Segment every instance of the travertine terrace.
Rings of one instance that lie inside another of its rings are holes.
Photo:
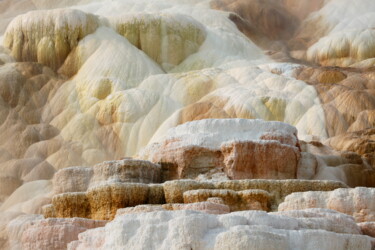
[[[0,250],[101,249],[180,249],[209,250],[276,249],[375,250],[375,0],[0,0]]]

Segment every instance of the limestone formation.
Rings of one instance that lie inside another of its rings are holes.
[[[119,18],[113,18],[109,21],[117,32],[125,37],[135,46],[147,54],[151,58],[162,66],[165,70],[169,70],[178,65],[186,58],[190,55],[198,51],[200,46],[206,38],[206,33],[204,27],[197,21],[187,16],[182,15],[170,14],[158,15],[146,14],[129,15]]]
[[[232,179],[293,179],[297,178],[297,169],[300,156],[300,152],[296,146],[287,146],[271,137],[272,139],[268,141],[256,142],[252,141],[244,142],[227,142],[222,145],[221,150],[224,157],[225,168],[224,169],[228,176]]]
[[[126,159],[118,161],[110,161],[101,163],[93,166],[93,176],[90,182],[90,186],[99,185],[108,182],[115,182],[138,183],[159,183],[161,174],[160,171],[160,166],[147,161],[138,160],[130,159]]]
[[[145,149],[141,155],[142,158],[161,164],[164,180],[180,178],[193,178],[200,174],[205,173],[212,169],[222,169],[230,179],[244,179],[248,178],[261,179],[271,179],[296,178],[296,174],[300,153],[298,146],[298,140],[294,128],[282,123],[276,122],[266,122],[259,120],[246,120],[233,119],[229,120],[205,120],[187,123],[179,126],[168,131],[168,136],[151,145]],[[223,132],[228,126],[233,128],[232,135],[220,134],[220,138],[217,134]],[[269,158],[270,155],[276,158]]]
[[[1,204],[0,208],[0,212],[9,211],[31,214],[41,214],[41,207],[51,202],[52,188],[51,181],[43,180],[38,180],[40,181],[35,181],[27,183],[21,186],[13,192],[5,202]]]
[[[87,195],[91,209],[91,218],[97,220],[110,220],[114,218],[116,214],[117,209],[127,207],[131,207],[133,206],[147,203],[148,197],[149,188],[146,184],[120,183],[114,183],[93,187],[88,190]]]
[[[332,211],[306,211],[300,216],[294,218],[284,215],[268,214],[264,212],[254,211],[239,212],[222,215],[209,215],[204,213],[191,211],[158,211],[158,212],[127,214],[119,216],[104,228],[89,230],[79,235],[79,240],[68,245],[68,249],[85,249],[128,248],[175,249],[183,248],[204,249],[243,249],[247,248],[254,249],[338,249],[370,249],[373,238],[359,234],[360,230],[351,217]],[[333,228],[328,226],[324,218],[329,218],[329,216],[335,217],[337,227]]]
[[[53,205],[54,204],[47,204],[42,207],[42,213],[45,219],[46,218],[54,218],[58,217],[56,215],[55,209]]]
[[[358,225],[360,228],[363,234],[370,236],[375,238],[375,222],[365,222],[361,223],[358,223]]]
[[[76,167],[65,168],[60,170],[55,173],[53,180],[53,189],[55,194],[58,194],[72,192],[84,192],[88,189],[93,172],[92,168]]]
[[[183,195],[184,203],[194,203],[207,201],[210,198],[220,198],[223,200],[224,204],[229,206],[231,211],[252,210],[259,210],[268,211],[269,193],[263,190],[255,190],[257,189],[239,191],[237,192],[232,190],[218,189],[200,189],[196,190],[192,190],[184,192]]]
[[[361,228],[355,222],[354,218],[348,215],[345,215],[341,213],[337,213],[336,211],[327,209],[318,209],[312,208],[314,209],[295,210],[274,212],[273,214],[286,216],[297,219],[300,227],[306,227],[312,229],[321,229],[329,231],[338,233],[353,234],[361,234]]]
[[[371,188],[358,187],[353,189],[345,189],[341,188],[333,191],[328,191],[324,192],[320,191],[304,192],[305,193],[296,192],[286,197],[284,202],[280,204],[278,210],[280,211],[299,210],[309,208],[325,208],[334,210],[353,216],[357,222],[370,222],[375,221],[375,205],[374,201],[375,189]]]
[[[287,195],[296,192],[303,192],[315,190],[329,191],[345,187],[347,186],[343,183],[332,181],[318,181],[296,180],[245,180],[233,181],[211,182],[201,182],[186,180],[182,180],[178,181],[168,181],[163,184],[166,203],[184,203],[184,193],[191,190],[196,190],[203,189],[215,191],[215,189],[224,189],[236,191],[241,191],[240,196],[246,201],[248,194],[251,201],[251,197],[257,197],[258,193],[262,202],[265,202],[265,197],[269,197],[269,208],[272,210],[277,210],[278,204],[282,202]],[[255,189],[263,190],[269,193],[270,195],[263,192],[251,191]],[[216,196],[210,196],[208,192],[205,198],[214,197]],[[245,190],[251,190],[249,191],[243,191]],[[230,191],[226,193],[231,193]]]
[[[91,218],[91,209],[89,201],[86,193],[82,192],[72,192],[60,194],[53,196],[52,201],[54,216],[51,217],[63,218],[69,218],[78,217],[87,218]],[[46,208],[50,210],[52,208]],[[50,217],[52,216],[45,216]]]
[[[103,227],[106,223],[106,221],[95,220],[91,220],[79,218],[74,218],[72,219],[50,219],[38,220],[30,222],[23,231],[21,241],[22,239],[22,249],[45,249],[45,250],[53,248],[54,249],[66,249],[68,243],[74,241],[78,239],[78,234],[87,230],[98,227]]]
[[[344,151],[350,151],[355,152],[364,157],[370,165],[374,168],[375,166],[375,128],[368,128],[370,129],[343,134],[330,138],[326,143],[331,146],[337,150]],[[374,179],[375,175],[372,174],[372,179]]]
[[[22,249],[22,235],[25,230],[29,227],[30,223],[44,219],[42,215],[30,214],[28,215],[22,214],[13,219],[10,215],[10,221],[7,225],[6,228],[7,244],[9,244],[1,249]]]
[[[373,224],[373,189],[358,186],[375,187],[374,151],[375,101],[375,0],[232,0],[182,1],[156,0],[99,1],[92,0],[0,0],[0,139],[0,249],[67,249],[99,249],[323,249],[370,249],[375,247]],[[114,220],[104,227],[105,223],[87,219]],[[273,212],[250,211],[232,212],[245,209],[267,210]],[[321,206],[317,209],[293,210]],[[40,218],[42,212],[47,219]]]
[[[223,200],[220,198],[208,198],[207,201],[184,204],[179,203],[159,205],[138,205],[138,206],[119,209],[117,210],[116,217],[126,214],[141,213],[145,213],[158,211],[173,210],[173,211],[180,210],[186,210],[201,211],[210,214],[221,214],[230,213],[230,209],[229,206],[225,205]]]
[[[230,213],[231,210],[230,207],[223,203],[225,202],[221,200],[220,201],[214,200],[216,198],[208,198],[207,201],[184,204],[166,204],[162,206],[164,209],[169,210],[188,210],[199,211],[204,212],[210,214],[223,214]]]
[[[298,20],[285,9],[283,5],[278,2],[272,1],[265,1],[253,0],[249,1],[239,0],[234,1],[224,0],[215,0],[211,2],[211,7],[218,9],[236,13],[240,18],[232,17],[238,28],[252,39],[259,42],[262,41],[259,36],[264,36],[274,40],[286,39],[293,35],[293,33],[298,25]]]
[[[44,11],[35,11],[16,17],[8,26],[5,37],[4,45],[12,51],[12,55],[19,61],[25,61],[38,62],[57,70],[63,63],[70,52],[77,46],[78,42],[88,34],[94,32],[99,25],[98,19],[93,15],[76,10],[68,9],[60,9],[62,10]]]

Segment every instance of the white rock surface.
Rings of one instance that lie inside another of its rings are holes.
[[[107,224],[106,227],[87,231],[79,235],[79,241],[73,242],[68,245],[68,249],[141,249],[237,249],[325,249],[330,250],[353,249],[371,249],[371,242],[372,238],[358,234],[359,230],[352,218],[332,211],[326,211],[328,217],[333,214],[340,220],[335,223],[341,224],[341,228],[346,233],[337,233],[329,231],[324,222],[318,218],[314,218],[315,212],[306,211],[302,218],[293,218],[281,215],[268,214],[264,212],[238,212],[225,215],[209,215],[202,213],[190,211],[182,211],[168,212],[162,211],[139,214],[131,214],[119,216],[113,221]],[[349,223],[354,230],[350,231],[346,227]],[[350,232],[352,234],[344,234]]]
[[[373,30],[375,23],[374,13],[375,11],[375,5],[373,1],[369,0],[359,0],[354,3],[349,0],[334,0],[330,1],[326,1],[324,7],[312,14],[304,21],[307,28],[311,23],[315,23],[315,30],[310,30],[312,39],[316,40],[314,44],[307,49],[307,59],[314,62],[324,65],[345,67],[350,66],[368,67],[374,65],[375,34]]]
[[[359,187],[351,189],[345,189],[341,188],[333,191],[321,192],[322,191],[299,192],[291,194],[286,197],[284,202],[280,204],[278,210],[280,211],[299,210],[309,208],[323,208],[335,210],[345,214],[353,216],[357,222],[370,222],[375,221],[375,188],[370,188]]]
[[[274,133],[283,135],[291,140],[284,143],[293,146],[297,144],[297,129],[294,127],[288,124],[280,122],[269,122],[258,119],[253,120],[245,119],[209,119],[205,120],[202,120],[186,123],[170,129],[162,140],[175,140],[176,147],[187,146],[198,146],[216,150],[220,149],[223,143],[230,141],[257,141],[261,140],[261,136]]]

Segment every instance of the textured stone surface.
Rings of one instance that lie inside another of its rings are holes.
[[[8,249],[12,246],[9,245],[11,244],[9,240],[10,236],[8,230],[8,225],[11,221],[15,219],[16,219],[17,221],[18,217],[22,217],[24,214],[19,212],[15,212],[7,211],[8,212],[4,212],[0,213],[0,248],[3,249]],[[21,241],[17,239],[16,242],[17,240],[16,244],[19,244],[20,242]],[[23,221],[23,219],[19,219],[22,221]],[[39,216],[38,214],[37,218]]]
[[[115,182],[138,183],[156,183],[160,182],[160,166],[147,161],[128,159],[117,161],[109,161],[98,164],[93,167],[93,176],[90,182],[90,186],[100,185],[109,182]]]
[[[38,62],[57,70],[63,63],[68,55],[83,37],[95,31],[99,24],[97,17],[77,10],[63,9],[65,10],[39,11],[35,11],[19,16],[13,20],[7,28],[4,45],[12,51],[12,55],[19,61],[31,61]]]
[[[295,179],[297,176],[297,168],[300,157],[300,153],[297,147],[289,146],[284,145],[282,142],[276,141],[251,142],[229,142],[222,145],[221,150],[224,156],[225,170],[230,179]],[[277,134],[274,139],[270,136],[273,140],[277,140]]]
[[[307,227],[311,229],[321,229],[329,231],[338,233],[353,234],[361,234],[361,230],[359,226],[355,222],[354,218],[351,216],[342,214],[337,212],[333,210],[323,209],[306,209],[302,210],[298,210],[282,211],[271,213],[273,214],[282,215],[298,219],[300,227]]]
[[[297,192],[286,197],[284,202],[279,205],[279,211],[298,210],[308,208],[325,208],[334,210],[353,216],[357,222],[368,222],[375,221],[375,188],[368,188],[358,187],[353,189],[342,189],[342,188],[326,192],[317,191],[301,193]]]
[[[181,63],[185,58],[194,53],[197,52],[200,46],[206,38],[205,28],[200,23],[189,17],[184,15],[172,14],[157,15],[153,14],[132,15],[134,16],[129,15],[124,18],[112,18],[111,22],[117,32],[126,38],[135,46],[141,50],[167,70]]]
[[[236,23],[238,28],[252,39],[256,41],[264,36],[274,40],[286,39],[292,36],[298,24],[297,18],[287,11],[281,3],[272,1],[266,1],[252,0],[248,1],[244,0],[237,0],[233,1],[225,0],[215,0],[210,3],[213,8],[233,12],[239,15],[246,22],[241,22],[233,17],[232,20]],[[247,26],[243,24],[247,22]]]
[[[93,174],[92,168],[78,167],[71,167],[65,168],[60,170],[55,173],[53,180],[53,189],[55,194],[65,193],[70,192],[85,192],[89,186],[89,184]]]
[[[220,198],[223,200],[224,204],[230,207],[231,211],[250,210],[260,210],[267,211],[269,210],[268,206],[270,194],[263,190],[255,190],[257,189],[239,191],[237,192],[232,190],[218,189],[200,189],[196,190],[192,190],[184,192],[183,195],[184,203],[194,203],[207,201],[210,198]]]
[[[173,210],[173,211],[178,210],[188,210],[199,211],[211,214],[221,214],[230,213],[230,210],[229,206],[225,205],[223,200],[219,198],[210,198],[203,202],[198,202],[186,204],[174,203],[175,204],[153,205],[138,205],[138,206],[119,209],[117,210],[116,217],[126,214],[141,213],[145,213],[158,211]]]
[[[91,218],[91,209],[89,201],[86,193],[82,192],[72,192],[60,194],[53,196],[52,201],[53,208],[55,216],[51,217],[64,218],[69,218],[78,217],[87,218]],[[47,216],[50,217],[52,216]]]
[[[207,199],[207,201],[203,202],[198,202],[186,204],[168,204],[161,206],[165,209],[170,210],[188,210],[199,211],[204,212],[210,214],[223,214],[230,213],[230,207],[227,205],[222,201],[221,202],[223,203],[219,203],[216,201],[211,200],[213,199]]]
[[[332,211],[323,211],[307,211],[295,218],[284,215],[272,214],[256,211],[239,212],[223,215],[211,215],[190,211],[179,211],[169,212],[163,211],[139,214],[130,214],[118,216],[104,228],[90,230],[80,234],[77,242],[70,243],[68,249],[88,249],[92,248],[101,249],[111,248],[158,249],[178,249],[182,248],[205,249],[322,249],[328,250],[355,249],[371,249],[371,242],[372,238],[359,234],[360,230],[351,217]],[[328,221],[323,219],[331,216],[336,218],[335,227],[330,227]],[[320,217],[316,212],[325,214]]]
[[[288,195],[295,192],[304,192],[314,190],[330,191],[339,188],[347,187],[343,183],[332,181],[318,181],[296,180],[245,180],[233,181],[211,182],[200,182],[188,180],[182,180],[178,181],[168,181],[163,184],[166,203],[183,203],[183,193],[190,190],[209,189],[227,189],[236,191],[240,191],[252,189],[258,189],[266,191],[270,193],[270,210],[276,210],[278,206],[284,199]]]
[[[296,130],[292,127],[286,124],[278,122],[268,122],[256,120],[227,119],[229,120],[205,120],[186,123],[168,131],[167,136],[148,147],[141,153],[140,157],[161,164],[165,180],[180,178],[193,178],[212,169],[218,169],[224,171],[230,179],[260,178],[271,179],[295,178],[300,155]],[[231,132],[226,134],[225,130],[231,128]]]
[[[3,249],[22,249],[22,235],[25,230],[29,227],[30,223],[44,219],[42,215],[38,215],[32,214],[34,215],[21,215],[16,218],[15,218],[9,222],[6,228],[6,230],[8,238],[8,247],[4,247]]]
[[[127,207],[131,207],[133,206],[147,203],[148,197],[149,188],[146,184],[120,183],[113,183],[94,187],[88,190],[87,195],[91,209],[91,218],[98,220],[109,220],[114,218],[116,214],[117,209]]]
[[[75,192],[86,192],[88,187],[98,188],[96,181],[91,184],[92,170],[84,167],[140,154],[140,150],[168,137],[171,151],[166,153],[178,153],[178,157],[168,157],[183,167],[164,164],[161,181],[180,178],[213,179],[221,182],[198,185],[199,189],[228,189],[238,193],[248,189],[263,189],[271,194],[270,204],[272,211],[290,192],[334,189],[325,182],[290,182],[286,185],[275,182],[222,182],[229,178],[290,178],[341,181],[350,186],[374,186],[372,130],[375,124],[374,19],[375,4],[373,0],[315,0],[226,0],[204,1],[137,0],[119,1],[73,0],[0,0],[0,246],[9,247],[5,228],[9,220],[24,213],[42,213],[41,207],[51,202],[52,195]],[[163,185],[148,185],[148,196],[141,203],[164,204],[170,199],[182,200],[183,191],[197,188],[191,183],[164,191]],[[128,181],[153,182],[150,171],[118,172],[114,169],[98,175],[98,182]],[[189,140],[198,140],[197,146],[175,150],[177,136],[168,136],[169,129],[192,121],[204,124],[186,133]],[[240,232],[222,236],[218,247],[246,248],[255,244],[261,248],[266,242],[251,241],[250,232]],[[84,208],[75,195],[61,195],[58,211],[72,216]],[[278,126],[265,134],[252,137],[246,128],[256,131],[269,128],[272,123],[258,121],[256,126],[247,126],[249,118],[283,122],[292,126]],[[120,201],[110,191],[97,195],[98,199],[116,200],[103,206],[109,209],[111,218]],[[282,240],[283,233],[265,230],[276,247],[264,245],[265,249],[286,248]],[[313,244],[333,244],[329,248],[360,248],[328,239],[331,234],[324,232],[325,240],[316,239]],[[203,145],[208,136],[221,141],[213,148]],[[99,246],[106,235],[102,232],[88,241]],[[56,216],[54,205],[42,209],[47,216]],[[57,170],[78,166],[56,174],[51,186],[51,178]],[[231,146],[223,155],[222,141]],[[177,209],[193,205],[169,205]],[[296,249],[305,247],[297,243],[289,248]],[[370,214],[362,210],[356,218]],[[287,237],[300,240],[302,234]],[[197,121],[203,119],[221,119],[217,121]],[[230,121],[236,118],[244,119],[237,122]]]
[[[338,150],[343,151],[350,151],[355,152],[364,157],[373,168],[375,168],[375,128],[353,132],[340,135],[330,138],[327,142],[327,144]],[[372,179],[375,179],[375,175],[371,173],[372,175]],[[375,185],[369,180],[369,184]],[[374,100],[374,106],[375,104],[375,98]]]
[[[66,249],[69,242],[73,241],[78,239],[78,234],[87,230],[98,227],[103,227],[106,223],[106,221],[91,220],[79,218],[74,218],[72,219],[49,219],[32,221],[27,225],[22,234],[22,249],[57,249]]]
[[[360,228],[363,234],[368,235],[375,238],[375,222],[365,222],[361,223],[358,223],[358,225]]]
[[[54,204],[47,204],[42,207],[42,213],[45,219],[46,218],[52,218],[56,217],[56,214],[55,209],[53,205]]]

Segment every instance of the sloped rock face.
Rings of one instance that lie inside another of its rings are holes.
[[[316,192],[294,193],[286,197],[284,202],[279,205],[279,211],[298,210],[309,208],[325,208],[334,210],[353,216],[357,222],[370,222],[375,221],[375,204],[374,200],[375,192],[375,188],[368,188],[358,187],[353,189],[337,189],[333,191],[323,192]]]
[[[87,249],[126,248],[175,249],[183,248],[202,249],[309,249],[371,249],[372,238],[360,234],[360,230],[351,217],[333,211],[321,210],[308,210],[293,218],[283,215],[250,211],[233,213],[225,215],[209,215],[191,211],[183,211],[167,212],[163,211],[139,214],[131,214],[119,216],[104,228],[93,230],[89,230],[79,235],[79,240],[68,245],[68,249]],[[324,218],[328,218],[331,216],[336,217],[335,228],[328,226]],[[181,230],[185,233],[180,235]]]
[[[243,179],[247,178],[262,179],[271,179],[296,178],[296,173],[300,156],[300,152],[298,148],[298,141],[295,129],[283,123],[275,122],[266,122],[259,120],[249,120],[230,119],[226,120],[205,120],[187,123],[168,131],[168,136],[149,146],[141,153],[140,157],[161,164],[165,180],[172,179],[193,178],[212,169],[222,170],[230,179]],[[226,129],[232,130],[229,134],[225,134]]]
[[[372,167],[375,168],[375,128],[370,129],[343,134],[330,138],[327,142],[327,144],[338,150],[343,151],[350,151],[355,152],[363,156]],[[375,178],[373,174],[371,178]]]
[[[215,0],[210,3],[212,8],[236,13],[240,18],[231,17],[232,19],[240,30],[254,40],[260,42],[263,36],[275,40],[287,39],[292,36],[298,24],[298,19],[287,11],[281,3],[273,1],[265,1],[253,0],[249,1],[239,0],[232,1],[224,0]],[[241,21],[241,19],[246,21]]]
[[[37,220],[32,222],[27,226],[22,235],[22,249],[57,249],[66,249],[68,243],[77,239],[78,234],[89,229],[99,227],[103,227],[106,223],[106,221],[98,221],[79,218],[74,218],[72,219],[53,219]]]

